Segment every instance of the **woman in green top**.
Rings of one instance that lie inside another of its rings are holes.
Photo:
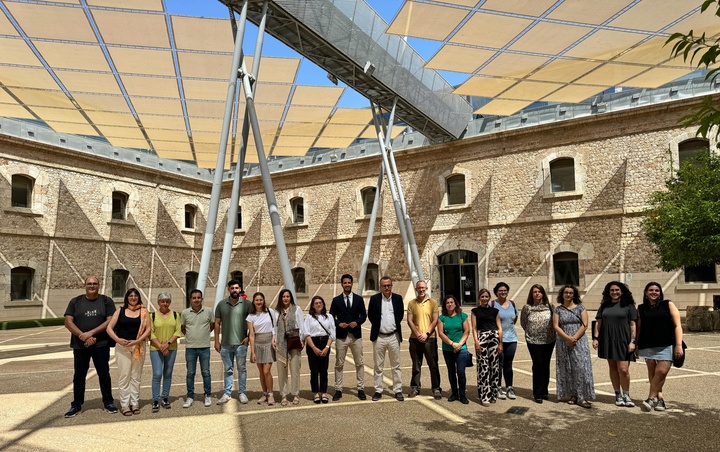
[[[465,370],[467,366],[472,364],[472,358],[467,349],[466,342],[470,334],[470,326],[467,314],[463,313],[454,296],[450,295],[444,298],[441,305],[442,313],[437,324],[438,334],[442,342],[442,349],[448,372],[448,379],[450,383],[452,395],[447,398],[449,402],[460,400],[464,405],[469,403],[466,395],[466,377]]]

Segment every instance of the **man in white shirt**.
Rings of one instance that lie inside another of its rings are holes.
[[[401,324],[404,314],[404,303],[401,295],[392,292],[392,281],[390,277],[385,276],[380,279],[381,293],[371,296],[368,308],[368,319],[371,324],[371,330],[370,339],[373,344],[374,364],[374,380],[375,392],[371,400],[376,401],[380,399],[384,388],[383,379],[384,364],[386,351],[389,355],[393,381],[393,391],[398,401],[403,401],[402,384],[402,379],[400,367],[400,344],[402,340]]]

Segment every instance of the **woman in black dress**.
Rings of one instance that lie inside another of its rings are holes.
[[[635,361],[637,311],[632,294],[625,284],[614,280],[604,287],[602,303],[596,315],[596,324],[593,333],[593,346],[598,352],[598,356],[608,361],[610,379],[615,392],[615,406],[635,407],[630,395],[629,391],[630,381],[629,366],[631,361]]]

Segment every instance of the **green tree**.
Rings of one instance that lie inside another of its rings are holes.
[[[660,256],[660,267],[667,272],[686,266],[709,265],[720,262],[720,158],[712,153],[703,152],[698,154],[681,165],[677,175],[666,182],[667,191],[658,191],[653,194],[650,201],[651,207],[647,210],[643,226],[646,236],[655,246],[655,252]]]
[[[682,56],[685,62],[689,62],[699,68],[708,69],[706,80],[714,79],[720,71],[720,67],[713,67],[720,55],[720,38],[708,38],[704,32],[699,36],[695,35],[693,29],[688,33],[674,33],[667,39],[666,44],[674,43],[671,52],[672,57]],[[712,96],[706,96],[699,107],[692,112],[682,117],[680,121],[682,125],[687,127],[699,125],[697,133],[707,139],[709,134],[714,133],[717,142],[720,135],[720,128],[714,127],[720,124],[720,110],[714,104]],[[705,13],[709,9],[715,9],[715,16],[720,17],[720,0],[705,0],[701,7],[701,13]]]

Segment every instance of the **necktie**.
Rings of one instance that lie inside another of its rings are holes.
[[[347,295],[345,298],[346,298],[346,304],[348,309],[352,308],[351,307],[351,304],[350,299]]]

